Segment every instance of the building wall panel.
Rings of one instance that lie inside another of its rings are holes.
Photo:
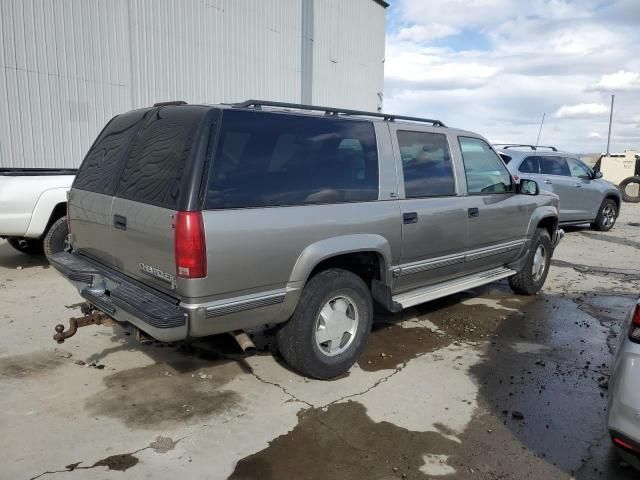
[[[382,90],[383,73],[381,59],[384,53],[384,8],[371,0],[69,0],[0,0],[0,168],[77,167],[94,139],[107,121],[117,113],[167,100],[184,100],[191,103],[237,102],[251,97],[300,103],[302,88],[302,1],[311,2],[313,10],[313,28],[312,99],[314,103],[356,108],[376,109],[376,91]]]

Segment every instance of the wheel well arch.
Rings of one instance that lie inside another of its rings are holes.
[[[307,279],[307,282],[317,274],[328,269],[337,268],[343,269],[351,272],[358,276],[371,288],[373,280],[377,280],[384,281],[386,273],[386,261],[381,253],[372,250],[359,251],[333,255],[320,261],[311,271]]]
[[[551,239],[554,239],[554,234],[558,226],[558,217],[549,216],[541,219],[538,223],[537,228],[543,228],[547,230]]]
[[[616,209],[619,211],[621,204],[621,200],[617,195],[609,193],[609,194],[606,195],[604,200],[610,199],[614,201],[616,204]]]
[[[53,209],[48,222],[44,231],[46,233],[53,224],[60,218],[66,216],[67,212],[67,202],[61,202],[56,204]]]

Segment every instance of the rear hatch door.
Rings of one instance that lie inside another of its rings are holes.
[[[154,110],[135,139],[116,188],[112,209],[113,266],[120,271],[156,288],[169,292],[175,289],[175,268],[173,219],[177,211],[187,209],[194,185],[194,175],[199,179],[202,171],[202,148],[206,149],[209,132],[208,124],[204,120],[211,108],[200,106],[170,106]]]
[[[113,264],[112,211],[113,195],[125,161],[129,147],[142,126],[150,111],[150,109],[133,111],[117,116],[110,121],[97,138],[85,157],[74,181],[69,197],[69,213],[71,228],[71,244],[75,250],[100,262],[109,265]]]

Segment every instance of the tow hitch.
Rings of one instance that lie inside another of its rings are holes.
[[[69,319],[69,326],[68,330],[64,331],[64,325],[60,324],[56,325],[55,328],[56,333],[53,337],[59,344],[64,343],[65,340],[76,334],[78,328],[93,325],[104,325],[111,326],[116,324],[117,322],[107,315],[96,310],[92,310],[87,306],[83,306],[82,311],[86,314],[82,317],[74,317]]]

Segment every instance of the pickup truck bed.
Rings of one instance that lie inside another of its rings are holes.
[[[6,238],[13,247],[24,253],[43,253],[43,244],[51,230],[58,220],[66,216],[67,194],[75,177],[77,170],[73,169],[0,169],[0,237]],[[63,222],[58,222],[56,238],[62,236]],[[59,241],[57,246],[49,246],[55,249],[60,248]]]

